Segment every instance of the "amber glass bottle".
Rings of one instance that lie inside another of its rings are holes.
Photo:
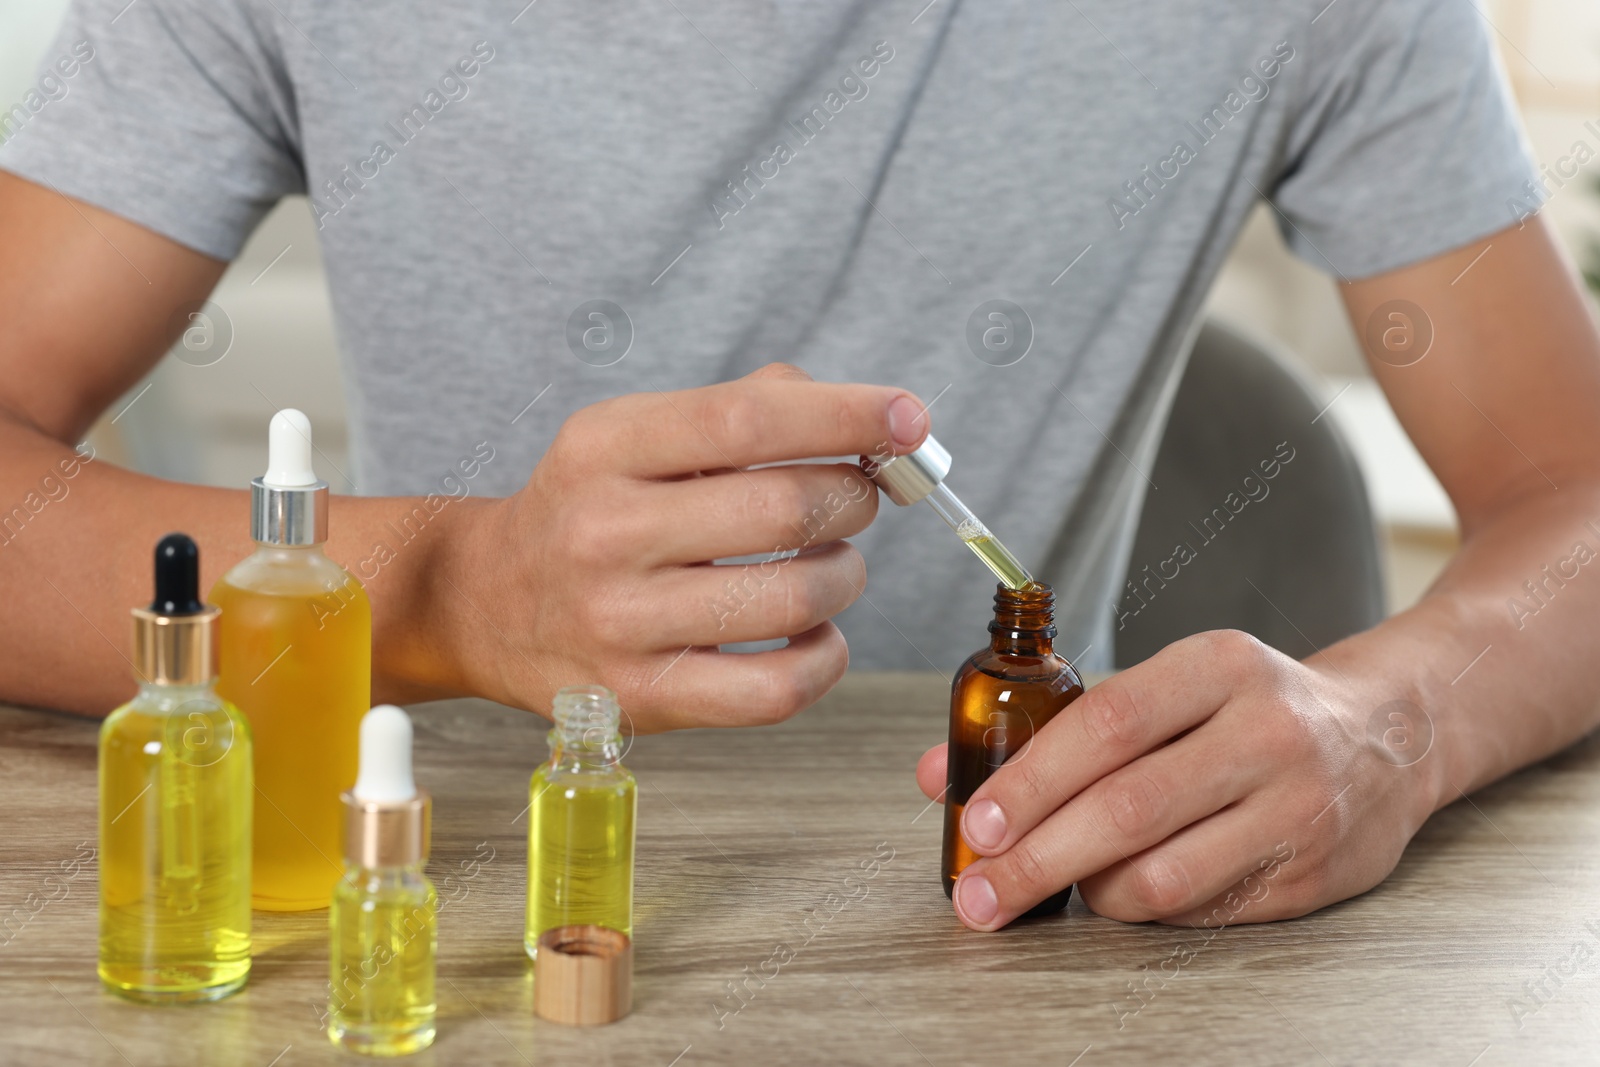
[[[989,646],[974,653],[957,672],[952,684],[942,872],[945,895],[952,896],[959,873],[979,856],[962,839],[960,825],[965,806],[979,786],[1009,759],[1022,752],[1036,731],[1085,691],[1072,663],[1054,652],[1053,592],[1047,584],[1032,582],[1018,591],[998,585]],[[1068,901],[1071,885],[1031,909],[1030,916],[1059,911]]]

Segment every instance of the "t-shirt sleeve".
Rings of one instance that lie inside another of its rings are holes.
[[[281,197],[304,189],[294,97],[279,49],[279,27],[241,0],[74,0],[61,32],[44,58],[34,86],[9,113],[0,112],[0,168],[131,220],[215,258],[231,260],[263,216]]]
[[[1483,17],[1469,0],[1333,0],[1316,0],[1305,40],[1308,57],[1288,141],[1285,163],[1272,194],[1285,240],[1299,257],[1347,278],[1366,277],[1430,258],[1515,224],[1538,207],[1545,197]]]

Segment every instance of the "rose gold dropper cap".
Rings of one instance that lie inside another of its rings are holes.
[[[360,762],[357,784],[341,796],[346,808],[345,858],[353,865],[369,868],[417,865],[426,860],[429,848],[431,799],[426,792],[416,789],[412,772],[412,725],[404,710],[392,705],[378,705],[365,714],[360,725]]]

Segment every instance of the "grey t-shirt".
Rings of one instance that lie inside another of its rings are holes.
[[[1094,646],[1087,667],[1110,662],[1110,623],[1149,451],[1197,309],[1254,201],[1270,196],[1292,249],[1347,279],[1375,274],[1452,249],[1508,225],[1533,172],[1480,16],[1462,0],[1163,0],[1145,3],[924,0],[586,3],[579,0],[337,4],[296,0],[78,0],[49,59],[79,55],[63,91],[10,114],[0,165],[226,260],[279,197],[311,195],[336,309],[361,491],[425,493],[480,440],[496,450],[474,489],[507,494],[519,488],[569,412],[617,393],[698,386],[787,359],[821,379],[895,383],[931,401],[935,432],[956,458],[949,483],[1019,555],[1058,583],[1063,652]],[[857,666],[951,669],[984,640],[993,580],[929,509],[886,507],[856,541],[868,563],[867,596],[840,619]]]

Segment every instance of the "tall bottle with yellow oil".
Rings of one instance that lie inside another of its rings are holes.
[[[133,662],[140,689],[135,697],[104,720],[99,737],[99,978],[112,992],[141,1002],[166,1003],[215,1000],[243,987],[251,967],[250,927],[252,764],[250,729],[238,711],[215,693],[217,609],[199,602],[198,549],[188,536],[176,532],[163,538],[155,551],[155,602],[134,612]]]
[[[212,602],[222,609],[219,691],[248,717],[255,741],[255,786],[253,906],[270,912],[327,908],[334,885],[343,875],[341,837],[343,810],[340,796],[357,774],[360,720],[370,706],[371,606],[359,582],[322,551],[327,535],[328,487],[313,472],[311,426],[304,413],[288,408],[275,414],[270,424],[268,471],[252,482],[251,527],[257,550],[222,577],[212,591]]]

